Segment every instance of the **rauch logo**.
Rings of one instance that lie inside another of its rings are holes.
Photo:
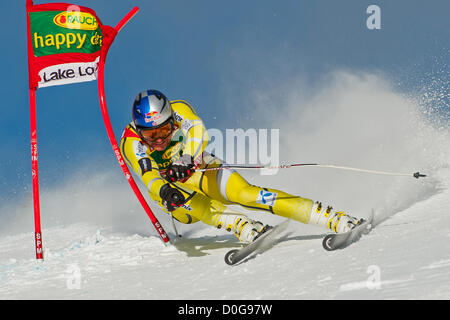
[[[54,17],[53,22],[57,25],[61,27],[71,29],[94,30],[98,29],[98,24],[96,18],[92,14],[84,12],[80,12],[76,11],[72,12],[65,11],[60,13]]]

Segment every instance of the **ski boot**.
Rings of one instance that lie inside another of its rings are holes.
[[[244,243],[250,243],[262,234],[268,230],[269,226],[264,226],[260,221],[254,221],[250,219],[244,215],[238,214],[222,214],[218,221],[216,225],[218,229],[225,227],[226,231],[233,232],[240,241]]]
[[[364,221],[364,219],[358,219],[348,215],[341,211],[336,211],[330,206],[324,207],[320,202],[316,201],[314,204],[310,215],[309,224],[313,224],[323,226],[337,233],[343,233],[348,231],[352,229],[356,226]]]
[[[265,225],[267,226],[264,226],[262,230],[256,235],[252,241],[253,242],[255,241],[266,232],[272,229],[273,229],[273,227],[269,225]]]

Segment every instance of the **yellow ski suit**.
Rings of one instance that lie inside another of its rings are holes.
[[[331,212],[331,206],[325,209],[319,202],[291,195],[279,190],[251,185],[237,172],[229,169],[200,172],[196,172],[185,181],[173,184],[181,191],[187,200],[183,206],[178,208],[172,212],[174,218],[185,225],[201,221],[208,225],[234,232],[238,238],[247,218],[243,216],[239,219],[225,219],[226,211],[226,205],[237,204],[245,208],[268,212],[304,223],[311,223],[323,225],[334,231],[339,232],[337,228],[339,221],[345,214],[341,212]],[[126,127],[122,135],[120,149],[123,157],[129,166],[139,175],[146,186],[151,197],[167,212],[163,206],[160,196],[160,188],[167,183],[159,171],[166,168],[176,159],[185,154],[191,155],[199,168],[220,167],[223,161],[204,151],[209,139],[205,126],[190,104],[182,100],[176,100],[171,103],[176,131],[168,147],[163,151],[152,150],[140,137],[136,132],[133,121]],[[314,214],[318,217],[310,217]]]

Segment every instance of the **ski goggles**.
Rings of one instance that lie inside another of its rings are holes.
[[[150,142],[150,143],[155,142],[159,139],[164,140],[166,139],[172,134],[173,130],[173,125],[172,121],[169,121],[168,123],[160,127],[152,129],[148,129],[144,130],[140,129],[139,132],[141,136],[145,141]]]

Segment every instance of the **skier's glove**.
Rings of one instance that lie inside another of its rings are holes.
[[[165,177],[167,181],[174,182],[189,178],[195,171],[194,166],[193,157],[189,155],[183,155],[180,160],[174,162],[167,168]]]
[[[168,183],[164,185],[163,185],[160,190],[160,196],[162,200],[162,203],[166,209],[170,212],[174,211],[177,208],[183,205],[185,201],[185,197],[183,195],[178,189],[174,188],[172,188]]]

